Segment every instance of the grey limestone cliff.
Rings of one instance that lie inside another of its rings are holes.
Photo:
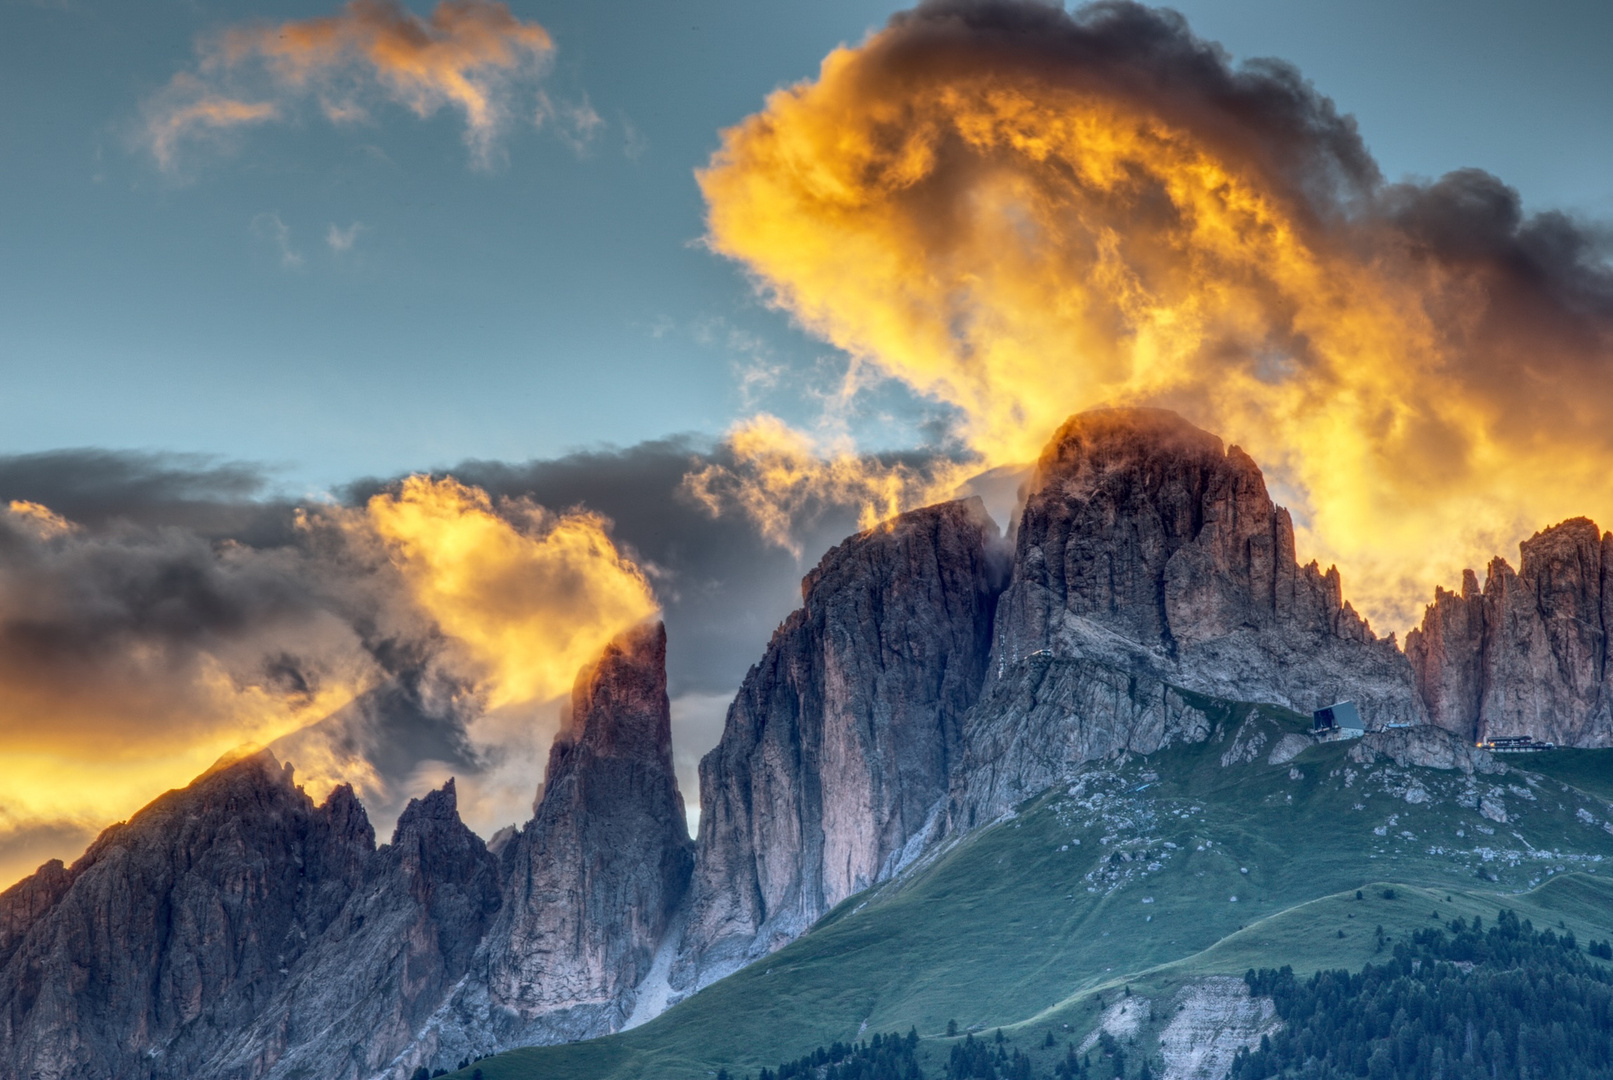
[[[1490,562],[1482,592],[1472,571],[1465,571],[1461,594],[1439,589],[1419,628],[1408,634],[1406,649],[1432,722],[1469,740],[1521,735],[1572,746],[1613,745],[1613,695],[1608,662],[1608,628],[1613,625],[1613,539],[1586,518],[1576,518],[1548,528],[1522,543],[1518,572],[1500,557]]]
[[[672,764],[669,704],[666,689],[664,627],[656,621],[623,633],[576,680],[567,721],[552,750],[535,818],[500,847],[505,902],[477,953],[473,975],[429,1026],[416,1057],[439,1068],[463,1058],[517,1046],[585,1038],[618,1030],[633,1010],[636,988],[648,973],[687,887],[694,855]]]
[[[751,669],[729,711],[720,744],[702,761],[699,859],[680,961],[672,974],[675,987],[689,991],[796,937],[841,900],[891,872],[938,812],[959,753],[963,713],[973,704],[983,678],[995,602],[1005,568],[996,528],[977,499],[914,510],[838,546],[803,580],[803,605],[776,632],[761,662]]]

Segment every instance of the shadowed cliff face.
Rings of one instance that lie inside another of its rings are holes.
[[[373,833],[350,789],[338,788],[324,806],[316,807],[266,751],[235,763],[155,801],[127,823],[108,829],[66,874],[54,864],[8,891],[3,901],[14,944],[0,978],[0,1076],[40,1078],[187,1077],[199,1075],[212,1052],[254,1020],[264,998],[286,984],[291,970],[336,919],[373,853]]]
[[[235,1036],[199,1075],[242,1080],[320,1075],[336,1080],[361,1080],[384,1072],[400,1054],[409,1059],[417,1033],[450,990],[469,970],[473,955],[501,904],[498,862],[458,817],[455,783],[450,779],[443,788],[410,802],[399,819],[391,842],[368,859],[362,879],[334,921],[251,1027]]]
[[[977,499],[914,510],[838,546],[803,581],[803,606],[777,630],[761,662],[752,668],[730,710],[721,742],[701,763],[700,853],[682,957],[672,979],[680,989],[690,990],[797,936],[841,900],[893,871],[940,807],[960,746],[963,714],[974,701],[984,675],[992,616],[1005,567],[996,529]]]
[[[1518,572],[1500,557],[1490,562],[1482,592],[1472,571],[1465,571],[1461,595],[1438,589],[1420,628],[1408,634],[1406,649],[1433,722],[1468,739],[1523,735],[1571,746],[1606,746],[1613,742],[1613,692],[1607,664],[1608,628],[1613,625],[1613,535],[1604,535],[1589,519],[1575,518],[1547,529],[1521,544],[1521,563]]]

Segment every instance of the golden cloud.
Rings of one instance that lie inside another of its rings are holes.
[[[339,15],[270,25],[231,28],[202,44],[198,74],[180,73],[146,107],[146,141],[161,167],[171,170],[181,141],[283,117],[294,100],[312,95],[331,122],[355,122],[369,117],[366,102],[376,97],[404,106],[423,119],[448,106],[464,116],[466,140],[478,165],[488,165],[498,136],[515,110],[515,90],[541,75],[554,43],[543,26],[515,18],[506,4],[487,0],[441,0],[426,19],[412,13],[397,0],[350,0]]]
[[[1456,174],[1431,187],[1384,187],[1352,127],[1290,69],[1270,62],[1231,70],[1219,50],[1192,37],[1180,17],[1127,4],[1094,5],[1070,16],[1049,5],[933,3],[899,16],[860,46],[831,52],[816,79],[774,92],[764,110],[728,131],[701,180],[712,248],[745,264],[768,297],[812,332],[954,412],[980,469],[1031,460],[1065,416],[1096,405],[1169,405],[1248,449],[1295,504],[1308,554],[1340,565],[1356,604],[1389,626],[1406,626],[1433,589],[1543,524],[1586,512],[1613,522],[1613,381],[1613,280],[1581,232],[1560,218],[1522,219],[1515,194],[1482,174]]]
[[[940,460],[924,471],[902,463],[890,464],[856,452],[850,445],[828,446],[771,415],[762,413],[735,426],[723,441],[731,464],[712,461],[685,476],[682,489],[714,516],[733,508],[749,517],[764,537],[800,558],[802,551],[795,535],[799,522],[825,503],[859,507],[859,528],[867,529],[908,507],[934,498],[937,491],[951,491],[958,469]]]
[[[380,539],[419,606],[454,643],[490,708],[553,700],[568,692],[579,668],[593,660],[617,633],[655,614],[658,608],[644,572],[617,551],[600,516],[580,509],[557,515],[526,500],[505,500],[497,512],[487,493],[452,480],[412,475],[396,493],[382,493],[369,500],[360,526]]]

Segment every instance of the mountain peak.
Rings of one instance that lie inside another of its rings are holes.
[[[670,715],[665,672],[666,634],[662,621],[646,621],[615,636],[595,661],[579,670],[561,731],[552,749],[545,784],[549,788],[573,748],[584,743],[596,754],[657,757],[671,752]]]
[[[261,781],[294,787],[294,766],[289,762],[282,764],[270,749],[263,747],[238,747],[223,754],[207,769],[195,778],[188,787],[196,788],[218,777],[229,778],[224,782]]]
[[[803,605],[780,625],[761,661],[750,670],[729,713],[721,742],[701,761],[701,844],[688,928],[672,985],[692,990],[800,933],[842,899],[899,868],[935,822],[958,753],[964,713],[979,693],[991,638],[992,615],[1005,574],[998,530],[976,498],[911,510],[833,548],[803,580]]]
[[[394,832],[394,844],[398,837],[410,831],[418,829],[426,823],[459,822],[455,779],[450,777],[441,787],[420,798],[412,799],[399,817]]]
[[[634,1008],[634,989],[645,977],[688,882],[692,854],[671,756],[670,708],[666,687],[664,625],[654,620],[618,634],[577,676],[565,724],[552,749],[534,819],[499,848],[506,881],[503,905],[479,956],[484,978],[451,1002],[432,1035],[444,1060],[509,1046],[576,1039],[618,1029]],[[499,1030],[491,1036],[484,1021],[489,1012],[501,1016]]]
[[[1097,483],[1104,474],[1120,469],[1139,473],[1145,479],[1161,480],[1171,464],[1191,463],[1205,470],[1225,465],[1230,457],[1239,472],[1252,473],[1264,496],[1264,483],[1255,464],[1235,446],[1229,453],[1217,435],[1197,427],[1172,410],[1148,407],[1115,407],[1090,410],[1071,416],[1053,436],[1040,456],[1030,489],[1035,494],[1058,480],[1068,489]]]

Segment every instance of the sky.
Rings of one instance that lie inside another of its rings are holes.
[[[7,422],[0,431],[0,631],[14,659],[1,664],[0,755],[39,789],[0,806],[0,878],[8,882],[52,853],[70,858],[96,830],[245,740],[291,753],[312,785],[354,781],[384,829],[406,799],[456,773],[467,815],[483,833],[525,816],[572,669],[626,623],[655,611],[667,620],[679,781],[695,804],[695,761],[718,737],[725,705],[820,554],[860,524],[965,484],[1006,524],[1024,467],[1059,415],[1118,398],[1169,403],[1251,447],[1319,556],[1338,559],[1379,625],[1398,630],[1431,588],[1552,519],[1613,506],[1584,476],[1608,469],[1598,443],[1552,489],[1538,468],[1565,455],[1534,437],[1575,381],[1607,374],[1606,222],[1613,221],[1613,8],[1598,3],[1325,3],[1246,0],[1177,4],[1193,32],[1239,61],[1279,56],[1310,82],[1295,106],[1376,161],[1342,197],[1270,189],[1323,218],[1355,198],[1377,203],[1360,218],[1433,249],[1442,273],[1490,259],[1553,280],[1540,310],[1585,316],[1589,343],[1553,340],[1522,315],[1500,321],[1563,360],[1543,363],[1514,433],[1500,420],[1459,436],[1446,415],[1394,443],[1363,445],[1343,488],[1296,432],[1316,430],[1317,416],[1260,387],[1321,384],[1259,371],[1241,402],[1212,401],[1203,369],[1184,360],[1168,385],[1062,389],[1060,367],[987,360],[981,385],[869,326],[913,297],[884,285],[932,278],[970,250],[906,242],[916,209],[891,192],[864,193],[881,211],[847,218],[778,211],[804,164],[834,170],[839,136],[875,119],[889,59],[863,43],[899,6],[863,3],[470,3],[481,22],[439,31],[445,48],[502,59],[463,84],[406,80],[403,66],[355,59],[380,24],[432,33],[430,4],[0,1],[0,384]],[[1456,411],[1486,416],[1520,363],[1516,351],[1418,379],[1415,358],[1384,362],[1413,389],[1382,406],[1418,413],[1449,384]],[[1404,337],[1421,332],[1391,301],[1413,282],[1354,254],[1362,238],[1346,228],[1310,242],[1320,276],[1365,274],[1361,317]],[[1514,190],[1523,216],[1497,233],[1502,256],[1458,250],[1480,214],[1441,234],[1444,210],[1506,202],[1488,182],[1432,183],[1459,169],[1483,170]],[[1036,323],[1034,281],[989,283],[978,304]],[[900,256],[904,273],[867,281],[833,257],[867,242]],[[1001,339],[1043,357],[1092,328],[1075,321]],[[851,74],[772,104],[844,44]],[[1311,331],[1329,387],[1348,386],[1353,353]],[[789,260],[781,225],[832,241],[818,263]],[[1280,147],[1306,171],[1337,149],[1307,136]],[[1561,437],[1609,426],[1596,402]],[[1454,494],[1425,514],[1400,512],[1438,486]],[[338,56],[308,43],[327,29],[358,50]],[[946,181],[962,206],[979,193],[967,170]],[[1385,454],[1416,484],[1386,494]],[[1079,260],[1037,270],[1065,284],[1084,274]],[[228,126],[206,120],[222,101],[250,111]],[[1274,282],[1285,309],[1308,302],[1293,281]],[[936,63],[922,69],[961,87],[974,75]],[[1530,230],[1528,214],[1553,211],[1568,225]],[[1035,182],[1025,161],[999,154],[996,166]],[[921,298],[948,335],[947,298]],[[975,341],[953,358],[966,366],[990,352]],[[1523,463],[1503,477],[1485,448]],[[769,129],[799,135],[782,158]]]
[[[718,132],[757,109],[772,88],[812,76],[826,51],[879,25],[898,6],[866,3],[515,3],[511,11],[553,35],[551,71],[537,83],[555,101],[591,107],[601,121],[579,150],[560,133],[513,122],[489,169],[474,168],[450,108],[422,121],[396,105],[375,107],[370,122],[334,127],[305,106],[292,121],[244,132],[230,147],[186,146],[170,174],[138,140],[143,106],[177,74],[195,68],[197,37],[235,25],[332,15],[333,3],[6,1],[0,8],[0,148],[0,272],[5,280],[0,355],[10,407],[0,448],[13,453],[81,446],[187,451],[264,463],[290,492],[327,490],[357,477],[450,465],[466,457],[521,460],[690,431],[715,436],[758,405],[796,422],[811,420],[810,379],[833,352],[757,304],[741,269],[701,248],[704,206],[692,174],[716,148]],[[1598,3],[1354,3],[1222,0],[1178,5],[1198,32],[1240,56],[1288,58],[1351,115],[1389,178],[1480,166],[1518,187],[1528,205],[1613,215],[1613,68],[1601,47],[1613,34],[1613,10]],[[790,368],[770,395],[742,376],[759,364]],[[346,251],[326,241],[357,224]]]

